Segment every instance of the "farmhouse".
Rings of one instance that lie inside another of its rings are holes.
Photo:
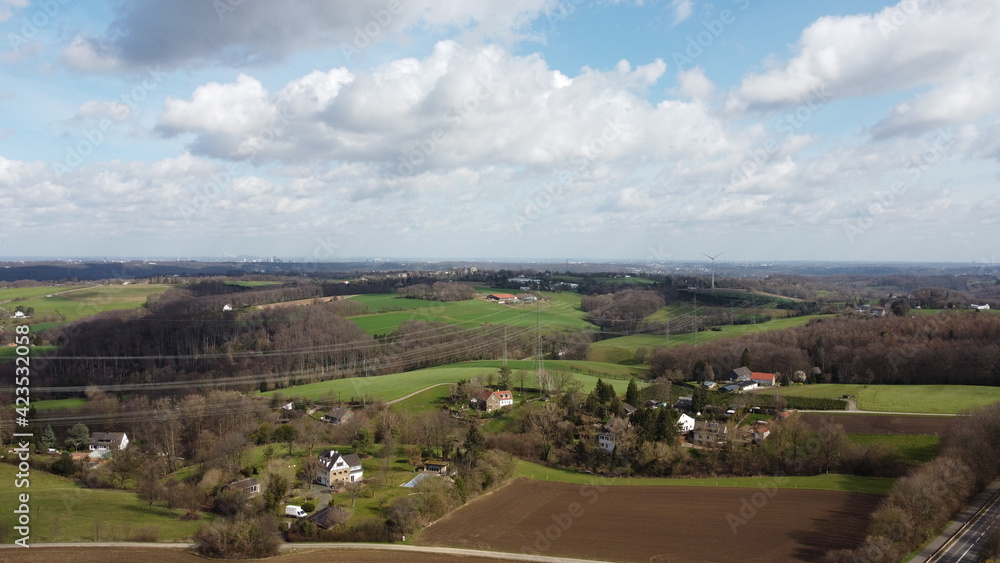
[[[124,450],[128,445],[129,441],[125,432],[94,432],[91,437],[91,441],[88,448],[93,451],[110,450]]]
[[[770,429],[766,422],[762,422],[755,425],[751,431],[751,438],[754,443],[759,443],[764,441],[770,434]]]
[[[261,491],[261,486],[259,480],[255,478],[249,478],[228,484],[226,488],[230,488],[244,491],[246,493],[252,497],[260,493]]]
[[[750,369],[745,366],[741,366],[741,367],[731,370],[728,375],[727,379],[730,381],[746,381],[750,380],[752,373]]]
[[[495,294],[489,294],[485,299],[489,300],[504,304],[513,303],[517,303],[519,300],[517,296],[512,294],[506,293],[497,293]]]
[[[753,372],[750,377],[750,381],[754,382],[761,386],[774,386],[776,381],[776,375],[771,373]]]
[[[350,420],[353,416],[352,410],[348,407],[338,407],[330,411],[322,417],[323,421],[333,424],[341,424]]]
[[[336,450],[329,449],[323,451],[318,459],[319,465],[315,479],[316,482],[324,486],[333,487],[343,484],[361,481],[363,477],[363,469],[359,457],[355,454],[342,455]]]
[[[513,405],[512,391],[507,390],[495,391],[488,389],[483,389],[476,397],[471,400],[472,409],[473,408],[490,412],[500,408]]]

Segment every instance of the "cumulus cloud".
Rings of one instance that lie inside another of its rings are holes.
[[[10,19],[16,9],[22,8],[28,5],[28,0],[0,0],[0,22],[4,22]]]
[[[940,86],[962,77],[955,69],[966,69],[973,65],[995,68],[1000,64],[1000,39],[995,31],[1000,25],[996,9],[989,3],[960,0],[930,0],[923,2],[903,1],[874,14],[822,17],[806,28],[795,45],[796,53],[789,61],[776,63],[768,70],[746,76],[729,100],[731,109],[746,109],[779,107],[801,103],[815,90],[822,88],[836,98],[875,95],[923,85]]]
[[[152,65],[173,68],[189,63],[207,63],[246,67],[272,64],[284,60],[295,51],[339,45],[346,58],[359,53],[388,36],[420,25],[435,28],[478,29],[487,36],[500,36],[517,30],[554,5],[555,0],[488,0],[473,2],[422,0],[335,0],[320,2],[301,0],[274,2],[259,0],[215,0],[139,0],[119,5],[115,18],[101,36],[77,36],[63,51],[63,62],[81,70],[99,72],[134,69]]]

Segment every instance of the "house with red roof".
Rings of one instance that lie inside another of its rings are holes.
[[[486,299],[489,300],[504,304],[513,303],[517,303],[520,299],[515,295],[507,293],[496,293],[487,295]]]
[[[513,405],[513,399],[512,392],[508,390],[495,391],[488,389],[483,389],[472,401],[472,407],[490,412],[500,408]]]
[[[750,377],[750,381],[754,381],[760,386],[774,386],[776,383],[776,375],[772,373],[752,372]]]

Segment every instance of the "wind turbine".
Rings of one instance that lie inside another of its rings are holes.
[[[702,253],[712,261],[712,267],[711,288],[714,293],[715,287],[715,276],[714,265],[715,259],[722,255],[724,253],[720,253],[714,256]]]

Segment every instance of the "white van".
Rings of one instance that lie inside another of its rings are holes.
[[[285,510],[285,515],[290,517],[299,518],[307,517],[307,513],[299,506],[295,505],[286,505]]]

